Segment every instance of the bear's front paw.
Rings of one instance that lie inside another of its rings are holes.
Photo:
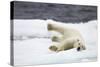
[[[55,46],[53,45],[48,48],[52,51],[57,51],[58,48]]]
[[[59,37],[55,36],[54,35],[51,39],[53,40],[51,41],[59,42]]]

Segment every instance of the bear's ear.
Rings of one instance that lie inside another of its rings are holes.
[[[50,30],[52,30],[52,24],[48,23],[47,29]]]

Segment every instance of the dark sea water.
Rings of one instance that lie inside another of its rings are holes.
[[[30,2],[17,1],[14,1],[12,2],[11,3],[11,19],[44,19],[44,20],[48,19],[52,19],[57,21],[68,22],[86,22],[90,20],[96,20],[97,18],[97,6],[93,6],[91,5],[92,6],[87,5],[83,6],[85,5],[79,5],[63,4],[47,3]]]

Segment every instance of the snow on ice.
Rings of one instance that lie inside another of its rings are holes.
[[[82,35],[85,40],[87,49],[83,51],[79,52],[77,52],[75,48],[73,49],[64,51],[57,53],[51,51],[47,48],[51,45],[52,42],[50,38],[51,34],[47,29],[47,25],[48,21],[54,21],[52,20],[43,20],[36,19],[32,20],[15,20],[13,21],[14,25],[14,64],[17,65],[29,65],[46,64],[51,64],[64,63],[77,62],[81,62],[96,61],[97,57],[97,22],[98,21],[94,20],[84,23],[76,23],[74,24],[70,23],[64,24],[66,23],[60,23],[69,27],[70,27],[74,28],[80,31]],[[57,23],[56,21],[53,22]]]

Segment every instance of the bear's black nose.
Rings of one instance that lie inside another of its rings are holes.
[[[78,46],[77,51],[80,51],[80,47],[79,48]]]

